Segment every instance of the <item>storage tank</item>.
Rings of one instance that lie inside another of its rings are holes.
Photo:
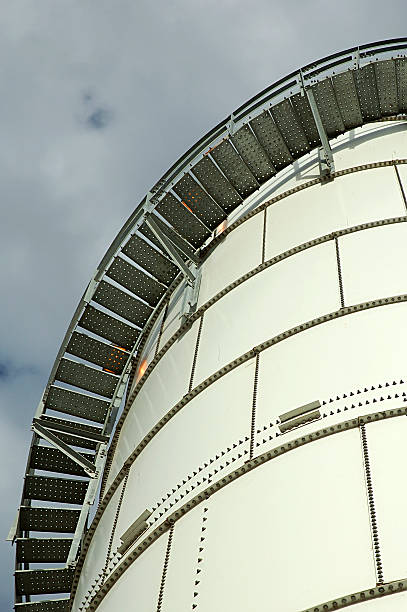
[[[407,38],[350,48],[300,69],[255,96],[193,146],[148,193],[118,235],[98,267],[71,321],[35,417],[21,506],[9,538],[16,542],[16,610],[25,612],[141,610],[145,612],[243,612],[261,610],[322,612],[355,605],[361,612],[400,611],[407,607],[406,446],[407,246]],[[89,527],[87,518],[100,486],[98,506]]]

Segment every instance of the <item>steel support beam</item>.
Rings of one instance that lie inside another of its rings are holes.
[[[43,426],[37,423],[32,423],[32,430],[38,435],[47,441],[83,468],[86,473],[95,478],[96,472],[95,465],[69,446],[69,445],[64,442],[57,436]]]
[[[109,440],[109,436],[99,433],[95,433],[92,431],[88,431],[84,429],[79,429],[76,425],[72,426],[50,421],[51,422],[47,422],[46,428],[49,432],[49,430],[57,431],[78,437],[97,442],[107,443]],[[44,420],[35,418],[34,417],[33,424],[37,425],[41,425]]]
[[[77,554],[83,535],[90,507],[94,502],[98,488],[99,482],[103,469],[104,464],[106,460],[106,444],[100,446],[95,459],[95,475],[89,482],[87,490],[78,521],[66,563],[66,567],[71,567],[75,566],[77,559]]]
[[[200,262],[200,258],[196,255],[194,250],[187,241],[180,236],[177,232],[167,225],[157,217],[154,217],[153,221],[157,225],[159,229],[172,243],[176,247],[178,251],[192,261],[197,266]]]
[[[194,283],[196,276],[196,272],[188,267],[180,253],[180,246],[173,242],[174,237],[167,229],[164,224],[161,224],[157,219],[153,219],[151,215],[147,215],[146,218],[146,223],[159,241],[162,246],[173,262],[180,270],[189,282]],[[183,241],[180,237],[179,241]]]
[[[310,106],[314,121],[316,125],[319,137],[322,145],[319,149],[319,164],[321,177],[332,177],[335,171],[333,155],[329,142],[319,111],[315,98],[314,93],[311,87],[306,87],[304,77],[302,71],[300,71],[298,79],[302,95],[306,95]]]
[[[335,171],[333,155],[329,142],[315,99],[312,89],[308,88],[304,88],[310,105],[313,116],[318,132],[322,145],[323,146],[319,149],[320,157],[320,167],[321,175],[332,175]]]

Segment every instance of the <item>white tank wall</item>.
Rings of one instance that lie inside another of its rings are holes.
[[[370,229],[366,231],[344,236],[339,239],[345,298],[345,303],[349,305],[388,296],[397,295],[406,291],[405,275],[403,271],[404,264],[407,260],[407,225],[403,223]]]
[[[407,603],[407,593],[396,593],[390,597],[384,597],[383,599],[373,600],[368,602],[364,602],[359,605],[358,609],[361,612],[398,612],[401,610],[406,609]]]
[[[292,612],[328,599],[335,593],[346,593],[365,588],[375,582],[374,566],[370,548],[370,536],[359,434],[356,429],[335,437],[318,441],[258,468],[248,477],[227,486],[209,501],[208,519],[199,589],[199,610],[207,612],[220,612],[224,610],[250,610],[261,609],[267,601],[271,609],[281,612]]]
[[[236,288],[217,302],[205,313],[196,369],[196,383],[198,384],[215,372],[256,345],[296,325],[337,309],[340,305],[336,267],[335,247],[332,241],[294,255],[259,273]]]
[[[156,610],[158,601],[160,583],[162,575],[165,552],[168,538],[168,534],[162,537],[151,545],[129,568],[123,575],[121,579],[109,592],[101,604],[99,608],[101,612],[113,610],[119,612],[131,609],[146,610]]]
[[[126,422],[126,426],[122,429],[107,483],[107,489],[122,466],[125,460],[144,437],[170,408],[177,403],[188,390],[194,352],[199,324],[197,321],[171,348],[165,356],[157,365],[154,371],[154,376],[149,377],[136,398]]]
[[[377,511],[380,527],[381,552],[384,570],[384,577],[386,582],[397,580],[407,575],[407,559],[406,555],[407,543],[407,530],[405,525],[407,513],[407,495],[405,485],[405,468],[407,464],[407,448],[406,444],[407,426],[407,418],[402,418],[380,423],[372,423],[367,430],[371,468],[373,477]]]
[[[331,183],[312,186],[281,200],[270,207],[267,215],[266,252],[266,260],[298,245],[334,231],[377,220],[404,215],[406,211],[393,166],[377,168],[339,177]]]
[[[167,563],[168,530],[131,563],[134,546],[127,552],[128,566],[98,606],[104,612],[136,606],[146,612],[185,612],[197,607],[199,612],[244,611],[269,607],[280,612],[321,609],[324,602],[376,587],[377,576],[374,561],[364,459],[359,427],[299,447],[263,464],[212,494],[206,493],[199,504],[175,522]],[[401,302],[340,317],[293,335],[259,353],[257,376],[255,356],[213,381],[192,398],[165,423],[132,462],[116,524],[115,519],[122,483],[109,503],[90,544],[73,610],[79,610],[90,579],[103,567],[109,538],[113,536],[112,553],[116,552],[122,534],[146,508],[152,511],[149,529],[136,544],[146,538],[176,510],[249,459],[250,435],[255,456],[321,429],[378,410],[402,407],[407,386],[405,360],[407,303]],[[154,426],[192,389],[247,351],[292,327],[340,309],[341,300],[334,238],[291,255],[247,279],[205,310],[198,348],[199,320],[164,354],[138,393],[121,430],[108,479],[106,492],[127,458]],[[203,305],[219,291],[261,263],[265,228],[265,261],[316,237],[359,224],[407,214],[394,166],[370,169],[336,178],[331,183],[309,187],[274,204],[228,234],[203,264],[199,306]],[[405,513],[407,498],[403,486],[406,416],[366,424],[366,431],[385,582],[407,578]],[[405,269],[407,224],[400,222],[338,237],[345,306],[407,293]],[[335,160],[337,169],[378,161],[405,157],[405,124],[383,123],[356,130],[335,143]],[[315,400],[321,400],[323,418],[280,436],[276,422],[282,413]],[[294,165],[297,176],[273,179],[262,192],[265,199],[315,177],[315,157],[310,155]],[[407,602],[405,593],[357,604],[362,611],[403,610]],[[175,307],[165,324],[160,349],[179,327]],[[397,166],[407,193],[407,166]]]
[[[202,278],[198,302],[198,308],[227,286],[257,266],[262,262],[262,247],[263,215],[259,214],[250,219],[231,233],[215,250],[211,256],[202,266]],[[223,265],[232,257],[233,265]],[[243,242],[245,248],[241,248]]]

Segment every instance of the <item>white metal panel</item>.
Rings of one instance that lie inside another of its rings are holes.
[[[193,357],[199,324],[198,320],[191,327],[167,352],[157,364],[153,372],[147,379],[135,399],[120,433],[119,439],[113,459],[109,476],[108,487],[122,466],[124,462],[141,440],[164,415],[187,393],[191,372]]]
[[[156,541],[137,558],[127,569],[107,594],[98,607],[98,612],[116,612],[129,610],[133,609],[142,612],[156,612],[167,543],[169,535],[165,534]]]
[[[377,515],[379,539],[385,582],[407,577],[407,530],[406,526],[407,506],[407,492],[405,483],[407,459],[407,420],[405,416],[369,424],[366,428],[375,504]]]
[[[161,612],[190,612],[192,604],[194,603],[195,581],[199,579],[198,566],[197,560],[200,556],[199,548],[203,545],[200,539],[203,535],[202,528],[204,524],[204,505],[203,503],[186,514],[183,518],[176,522],[173,537],[165,583]]]
[[[292,165],[285,168],[265,183],[245,200],[236,210],[232,212],[229,218],[229,222],[232,223],[239,218],[262,203],[271,199],[278,195],[309,181],[319,177],[319,164],[317,151],[313,151],[300,159],[295,161]]]
[[[405,272],[405,266],[407,259],[407,223],[401,223],[374,228],[341,237],[339,244],[343,281],[345,305],[350,305],[378,298],[395,296],[407,292],[407,280]]]
[[[337,186],[343,178],[335,179],[335,186],[333,183],[319,184],[289,196],[270,206],[267,211],[266,248],[266,260],[285,251],[315,238],[330,233],[336,229],[346,227],[347,219],[344,205],[338,196]]]
[[[171,301],[166,318],[164,324],[162,333],[159,345],[159,351],[163,348],[166,343],[179,328],[181,324],[181,319],[180,319],[183,302],[183,296],[182,291],[179,296],[172,301]]]
[[[254,268],[261,263],[262,251],[263,221],[263,212],[251,218],[235,230],[222,241],[203,265],[201,283],[198,302],[198,307],[204,303],[232,282]]]
[[[407,592],[403,592],[384,596],[380,598],[358,604],[357,608],[355,608],[355,612],[404,612],[407,607]]]
[[[405,209],[396,175],[393,167],[384,167],[364,171],[335,178],[333,182],[314,186],[292,195],[272,205],[268,211],[266,241],[266,260],[293,247],[333,231],[376,220],[405,215]]]
[[[110,535],[112,530],[121,491],[121,485],[113,495],[102,516],[91,541],[83,564],[75,597],[74,607],[74,611],[78,609],[86,593],[90,591],[93,582],[97,580],[100,582],[99,573],[103,570],[106,560]]]
[[[142,354],[140,361],[140,363],[144,363],[143,368],[150,363],[154,357],[156,352],[156,347],[161,326],[162,320],[164,314],[164,310],[163,310],[154,325],[150,333]],[[140,370],[135,377],[134,384],[137,383],[141,376]]]
[[[281,342],[261,353],[260,358],[257,410],[257,426],[262,427],[284,412],[318,399],[327,401],[331,398],[341,397],[345,394],[350,405],[359,401],[358,391],[375,385],[377,398],[387,394],[384,386],[386,382],[405,380],[405,348],[407,340],[407,328],[405,324],[407,313],[407,304],[401,303],[356,313],[324,323]],[[380,409],[381,403],[371,405],[371,410]],[[343,419],[351,418],[352,414],[344,412]],[[383,389],[378,388],[379,383],[383,385]]]
[[[354,166],[369,163],[406,157],[405,141],[407,128],[405,121],[399,121],[401,122],[375,123],[351,130],[344,135],[337,139],[333,148],[335,165],[336,170],[340,170]]]
[[[153,359],[155,355],[156,344],[158,339],[158,335],[159,321],[157,321],[153,328],[145,347],[144,348],[143,353],[139,362],[139,367],[134,377],[131,385],[130,392],[131,393],[150,363]]]
[[[254,359],[248,364],[243,364],[196,397],[165,425],[149,443],[131,467],[127,487],[119,517],[117,530],[119,534],[123,533],[136,517],[146,509],[151,509],[164,499],[153,515],[153,519],[159,517],[159,513],[169,509],[173,511],[176,504],[185,503],[188,496],[196,495],[198,491],[206,486],[211,478],[215,479],[214,469],[220,475],[237,467],[244,459],[244,445],[238,442],[249,436],[254,374]]]
[[[345,210],[347,221],[346,227],[351,227],[360,224],[392,217],[405,215],[405,210],[395,172],[393,167],[380,167],[343,176],[337,186],[338,198]]]
[[[374,391],[362,392],[353,398],[342,399],[321,407],[321,417],[305,424],[281,433],[276,419],[271,419],[267,424],[257,422],[254,449],[256,455],[261,454],[303,438],[317,431],[321,431],[321,436],[332,435],[336,430],[334,426],[345,421],[354,420],[363,415],[371,415],[383,410],[399,410],[401,397],[400,385],[388,388],[383,392],[379,389]],[[380,397],[384,398],[384,401],[380,401]],[[404,384],[403,391],[407,389]],[[395,397],[398,391],[399,397]]]
[[[292,451],[257,468],[247,475],[227,486],[210,499],[206,532],[197,601],[200,612],[262,610],[266,601],[268,609],[282,612],[292,612],[343,594],[360,590],[375,584],[375,578],[359,431],[351,430]]]
[[[180,313],[181,315],[181,299],[177,306],[168,316],[165,321],[159,345],[159,351],[163,348],[167,342],[179,328],[181,324]]]
[[[302,252],[278,263],[251,278],[233,290],[208,309],[205,314],[197,362],[197,366],[194,384],[197,384],[211,374],[256,345],[296,325],[339,308],[340,307],[336,260],[334,243],[330,242]]]

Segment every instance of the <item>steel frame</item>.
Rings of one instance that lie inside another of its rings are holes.
[[[185,245],[185,241],[170,228],[165,227],[164,223],[160,222],[158,218],[154,219],[151,214],[146,217],[146,223],[159,241],[161,245],[175,265],[177,266],[189,283],[194,283],[196,276],[196,272],[187,265],[182,257],[181,253],[185,255],[185,251],[188,250]]]
[[[33,422],[32,426],[32,430],[42,438],[50,443],[55,448],[59,450],[78,464],[90,477],[95,477],[97,473],[94,464],[88,460],[45,427],[38,422]]]
[[[299,80],[302,95],[307,97],[322,146],[318,148],[319,158],[319,165],[321,178],[327,176],[332,177],[335,171],[333,155],[329,142],[319,111],[312,88],[309,86],[307,87],[302,71],[300,71],[298,80]]]

